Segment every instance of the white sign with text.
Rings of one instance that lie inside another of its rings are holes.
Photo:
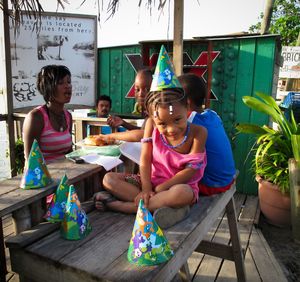
[[[283,58],[283,65],[280,69],[279,77],[282,78],[300,78],[300,46],[284,46],[283,45],[281,54]]]
[[[51,13],[42,13],[41,22],[41,27],[37,33],[35,26],[35,19],[26,15],[23,18],[23,22],[18,33],[15,36],[12,21],[10,23],[11,58],[12,76],[12,81],[13,105],[14,109],[24,107],[44,104],[44,100],[36,88],[36,84],[37,74],[43,66],[51,64],[64,65],[70,69],[72,76],[73,94],[70,104],[75,104],[93,106],[95,101],[96,81],[96,74],[97,30],[96,16],[75,15]]]

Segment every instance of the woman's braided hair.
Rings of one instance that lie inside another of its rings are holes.
[[[71,72],[70,71],[66,66],[62,65],[46,65],[48,66],[43,67],[39,73],[38,72],[37,83],[37,88],[43,97],[46,103],[48,103],[55,94],[57,85],[61,79],[62,79],[67,75],[71,76]]]

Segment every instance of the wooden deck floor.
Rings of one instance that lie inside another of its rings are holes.
[[[287,281],[280,266],[260,230],[256,225],[258,221],[260,210],[259,212],[258,198],[254,196],[247,196],[236,192],[235,197],[236,211],[238,219],[241,243],[245,253],[245,264],[247,281],[259,281],[282,282]],[[193,253],[187,262],[191,273],[192,281],[198,282],[203,281],[207,282],[212,281],[224,282],[237,281],[236,276],[234,263],[230,261],[224,260],[214,257],[197,253]],[[206,239],[221,243],[230,244],[229,237],[229,230],[226,216],[219,218],[215,223],[214,227],[209,232]],[[3,218],[4,236],[8,237],[13,235],[11,217]],[[7,253],[7,260],[9,271],[6,277],[7,281],[14,282],[19,281],[18,276],[10,271],[10,267],[8,250]],[[177,277],[173,281],[179,281]]]

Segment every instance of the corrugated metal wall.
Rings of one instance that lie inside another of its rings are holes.
[[[218,112],[222,119],[227,133],[231,141],[235,159],[236,165],[240,172],[238,179],[237,191],[249,194],[257,194],[257,185],[254,180],[254,176],[250,169],[251,161],[247,156],[253,144],[253,139],[247,135],[242,135],[236,136],[235,125],[240,122],[257,122],[261,124],[269,122],[266,116],[251,111],[242,103],[242,96],[247,95],[253,96],[255,92],[261,92],[272,95],[273,76],[277,54],[280,54],[278,48],[278,37],[274,35],[268,36],[259,36],[228,38],[213,38],[213,51],[220,51],[219,55],[213,63],[212,82],[212,89],[218,99],[211,101],[211,108]],[[135,74],[133,67],[127,59],[125,54],[139,54],[141,49],[140,45],[130,46],[99,49],[98,94],[106,94],[112,97],[113,103],[113,111],[123,113],[131,113],[134,103],[134,99],[125,98],[126,95],[133,83]],[[207,50],[207,44],[202,41],[184,41],[184,51],[189,55],[193,62],[198,58],[201,52]],[[159,47],[155,48],[150,48],[150,55],[159,51]],[[168,51],[172,52],[172,44],[166,46]]]

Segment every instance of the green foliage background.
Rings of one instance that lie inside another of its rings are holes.
[[[298,36],[300,31],[300,0],[275,0],[273,10],[271,22],[269,32],[275,34],[281,34],[282,46],[295,46],[297,41]],[[261,27],[261,21],[263,18],[263,12],[260,16],[260,20],[257,24],[250,26],[249,31],[252,32],[259,32]]]

